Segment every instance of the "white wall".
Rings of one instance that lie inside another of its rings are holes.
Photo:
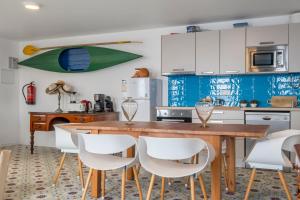
[[[1,71],[4,69],[8,69],[9,63],[8,59],[10,56],[14,57],[18,57],[18,49],[19,51],[18,43],[0,38],[0,145],[9,144],[17,144],[19,141],[19,137],[18,110],[19,100],[18,96],[19,92],[18,93],[19,88],[18,81],[18,70],[13,70],[9,71],[14,74],[13,75],[12,83],[6,84],[2,83],[1,76],[5,76],[5,72]]]
[[[157,77],[163,79],[163,104],[167,106],[167,79],[160,76],[161,67],[160,60],[160,35],[167,34],[174,32],[185,32],[185,26],[171,27],[156,29],[144,30],[97,35],[89,35],[64,38],[59,38],[35,41],[26,41],[21,43],[19,54],[21,60],[25,59],[22,53],[22,47],[28,44],[33,44],[39,47],[44,47],[48,46],[74,44],[123,40],[132,40],[143,41],[143,44],[114,45],[109,47],[143,55],[143,58],[102,70],[88,73],[70,74],[66,74],[43,71],[26,67],[22,67],[19,71],[19,91],[26,82],[35,81],[37,86],[37,104],[33,106],[29,106],[25,104],[23,98],[19,95],[20,117],[20,142],[24,144],[29,144],[29,111],[55,111],[57,103],[56,96],[48,96],[44,91],[49,84],[58,80],[63,80],[74,86],[77,91],[80,92],[82,98],[86,98],[93,100],[93,93],[103,93],[112,96],[117,104],[121,96],[121,80],[127,79],[132,75],[134,68],[144,66],[150,70],[152,77]],[[288,16],[278,16],[265,18],[251,19],[247,20],[249,24],[258,26],[276,24],[288,23]],[[220,22],[216,23],[200,24],[200,27],[206,29],[218,29],[231,28],[234,22],[244,21],[242,20],[236,20],[234,21]],[[36,145],[53,145],[53,139],[52,135],[46,134],[36,134]]]

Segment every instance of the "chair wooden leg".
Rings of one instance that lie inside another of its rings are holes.
[[[88,177],[87,178],[86,183],[82,196],[81,200],[85,200],[86,199],[86,195],[88,188],[88,187],[90,183],[93,170],[92,167],[89,171]]]
[[[122,171],[122,183],[121,187],[122,185],[121,190],[121,200],[125,200],[125,191],[126,177],[126,169],[125,167]]]
[[[190,176],[190,188],[191,196],[191,200],[195,200],[196,199],[195,196],[195,190],[194,177],[192,176]]]
[[[226,154],[222,154],[223,161],[222,161],[224,176],[225,188],[227,192],[228,190],[228,182],[227,169],[228,171],[227,167],[226,158]]]
[[[159,199],[164,200],[165,184],[165,179],[166,178],[162,177],[161,188],[161,195],[160,193],[161,198]]]
[[[61,158],[60,164],[58,168],[57,167],[56,175],[55,175],[53,180],[53,184],[56,185],[57,181],[59,176],[65,160],[66,154],[65,152]]]
[[[135,180],[137,187],[139,195],[139,199],[142,200],[143,200],[143,196],[141,186],[139,181],[138,174],[136,167],[133,167],[133,171]]]
[[[152,174],[150,183],[147,195],[146,200],[150,200],[153,187],[155,179],[155,175],[153,174]]]
[[[254,179],[256,174],[256,170],[257,169],[253,168],[250,178],[246,191],[245,195],[244,200],[248,200],[249,195]]]
[[[78,164],[79,174],[80,180],[82,187],[83,189],[84,187],[84,181],[83,172],[82,163],[78,155]]]
[[[278,174],[282,185],[287,196],[287,198],[288,200],[292,200],[291,194],[288,188],[288,186],[286,182],[285,178],[282,172],[280,171],[278,171]]]
[[[138,174],[139,176],[141,166],[139,163],[136,167],[137,176]]]
[[[101,196],[103,200],[105,196],[105,185],[106,173],[103,169],[101,172]]]
[[[207,194],[205,184],[202,176],[201,173],[198,177],[198,178],[200,185],[204,198],[204,200],[207,200]]]

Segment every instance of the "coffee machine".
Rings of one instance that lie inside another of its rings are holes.
[[[113,107],[113,103],[110,96],[106,96],[105,94],[94,94],[94,101],[95,99],[94,110],[96,112],[112,112],[114,111]]]
[[[94,102],[95,100],[94,107],[94,111],[97,112],[104,112],[105,110],[105,95],[103,94],[94,94]]]

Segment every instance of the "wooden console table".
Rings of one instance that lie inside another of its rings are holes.
[[[34,148],[34,135],[35,131],[50,131],[54,129],[53,126],[54,124],[63,123],[84,123],[98,121],[115,121],[119,119],[119,113],[117,112],[111,112],[89,113],[74,112],[66,113],[44,112],[30,112],[30,136],[31,154],[33,154]]]

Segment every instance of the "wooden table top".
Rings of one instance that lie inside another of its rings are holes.
[[[200,124],[194,123],[155,122],[134,122],[130,125],[126,124],[126,122],[118,121],[100,121],[98,122],[93,122],[81,124],[65,125],[63,126],[66,128],[85,130],[111,131],[116,131],[116,133],[123,132],[136,132],[164,134],[172,134],[195,135],[216,135],[221,136],[244,137],[248,137],[259,138],[264,137],[267,133],[269,126],[265,125],[253,125],[231,124],[211,124],[206,128],[202,128]]]

